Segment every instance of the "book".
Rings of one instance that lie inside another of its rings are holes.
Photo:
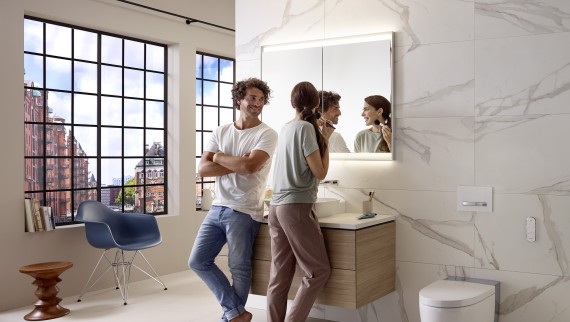
[[[46,230],[44,229],[43,220],[41,212],[41,206],[40,201],[36,199],[32,199],[32,212],[36,230],[37,231],[42,231]]]
[[[49,231],[54,230],[54,226],[52,224],[52,219],[51,221],[52,215],[52,208],[48,206],[43,206],[39,209],[41,209],[44,227],[45,229],[45,231]]]
[[[28,232],[35,232],[35,228],[34,221],[32,213],[31,198],[26,198],[24,199],[25,211],[25,231]]]
[[[56,225],[55,222],[55,218],[52,210],[50,206],[50,219],[53,229],[55,230]]]

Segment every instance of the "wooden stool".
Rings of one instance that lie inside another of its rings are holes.
[[[35,295],[39,300],[34,303],[35,307],[33,311],[25,315],[24,319],[30,321],[37,321],[57,318],[68,314],[71,310],[61,307],[59,304],[62,299],[56,296],[60,289],[55,285],[61,281],[59,275],[74,265],[72,262],[48,262],[28,265],[20,267],[19,272],[32,276],[35,280],[32,284],[38,286]]]

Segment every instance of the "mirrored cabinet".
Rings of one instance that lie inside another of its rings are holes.
[[[331,159],[348,160],[393,160],[393,130],[389,144],[391,148],[390,152],[356,153],[355,142],[358,132],[371,128],[370,122],[363,112],[365,108],[365,97],[380,95],[387,99],[393,108],[393,32],[386,33],[285,44],[262,46],[262,79],[266,81],[272,90],[271,104],[266,106],[262,115],[263,121],[278,131],[294,114],[290,102],[290,93],[295,84],[302,81],[310,81],[318,89],[338,93],[341,97],[339,102],[341,114],[338,118],[335,131],[341,135],[350,151],[345,153],[331,153]],[[394,111],[392,107],[389,116],[391,121],[390,128],[394,129]]]

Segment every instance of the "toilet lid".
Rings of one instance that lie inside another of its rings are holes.
[[[434,307],[449,308],[469,306],[477,303],[487,298],[495,293],[495,286],[491,285],[455,280],[439,280],[421,289],[419,293],[420,303],[421,304]]]

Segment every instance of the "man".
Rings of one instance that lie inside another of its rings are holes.
[[[254,78],[249,78],[235,84],[232,89],[232,100],[240,112],[236,122],[218,127],[213,133],[209,141],[205,143],[203,153],[198,168],[199,175],[203,177],[216,177],[215,192],[215,199],[199,230],[188,262],[189,266],[207,285],[217,298],[224,312],[221,321],[250,322],[253,315],[245,309],[251,281],[251,262],[253,244],[263,216],[263,198],[272,157],[277,143],[277,132],[260,121],[260,115],[269,98],[270,89],[264,81]],[[232,277],[233,285],[213,261],[226,242],[228,246],[228,264]]]
[[[341,114],[339,102],[341,97],[338,93],[329,91],[319,91],[321,99],[319,108],[321,112],[321,117],[323,126],[335,127],[334,125],[338,124],[338,119]],[[349,153],[350,151],[341,135],[336,131],[331,134],[328,142],[329,148],[329,152],[334,153]]]

